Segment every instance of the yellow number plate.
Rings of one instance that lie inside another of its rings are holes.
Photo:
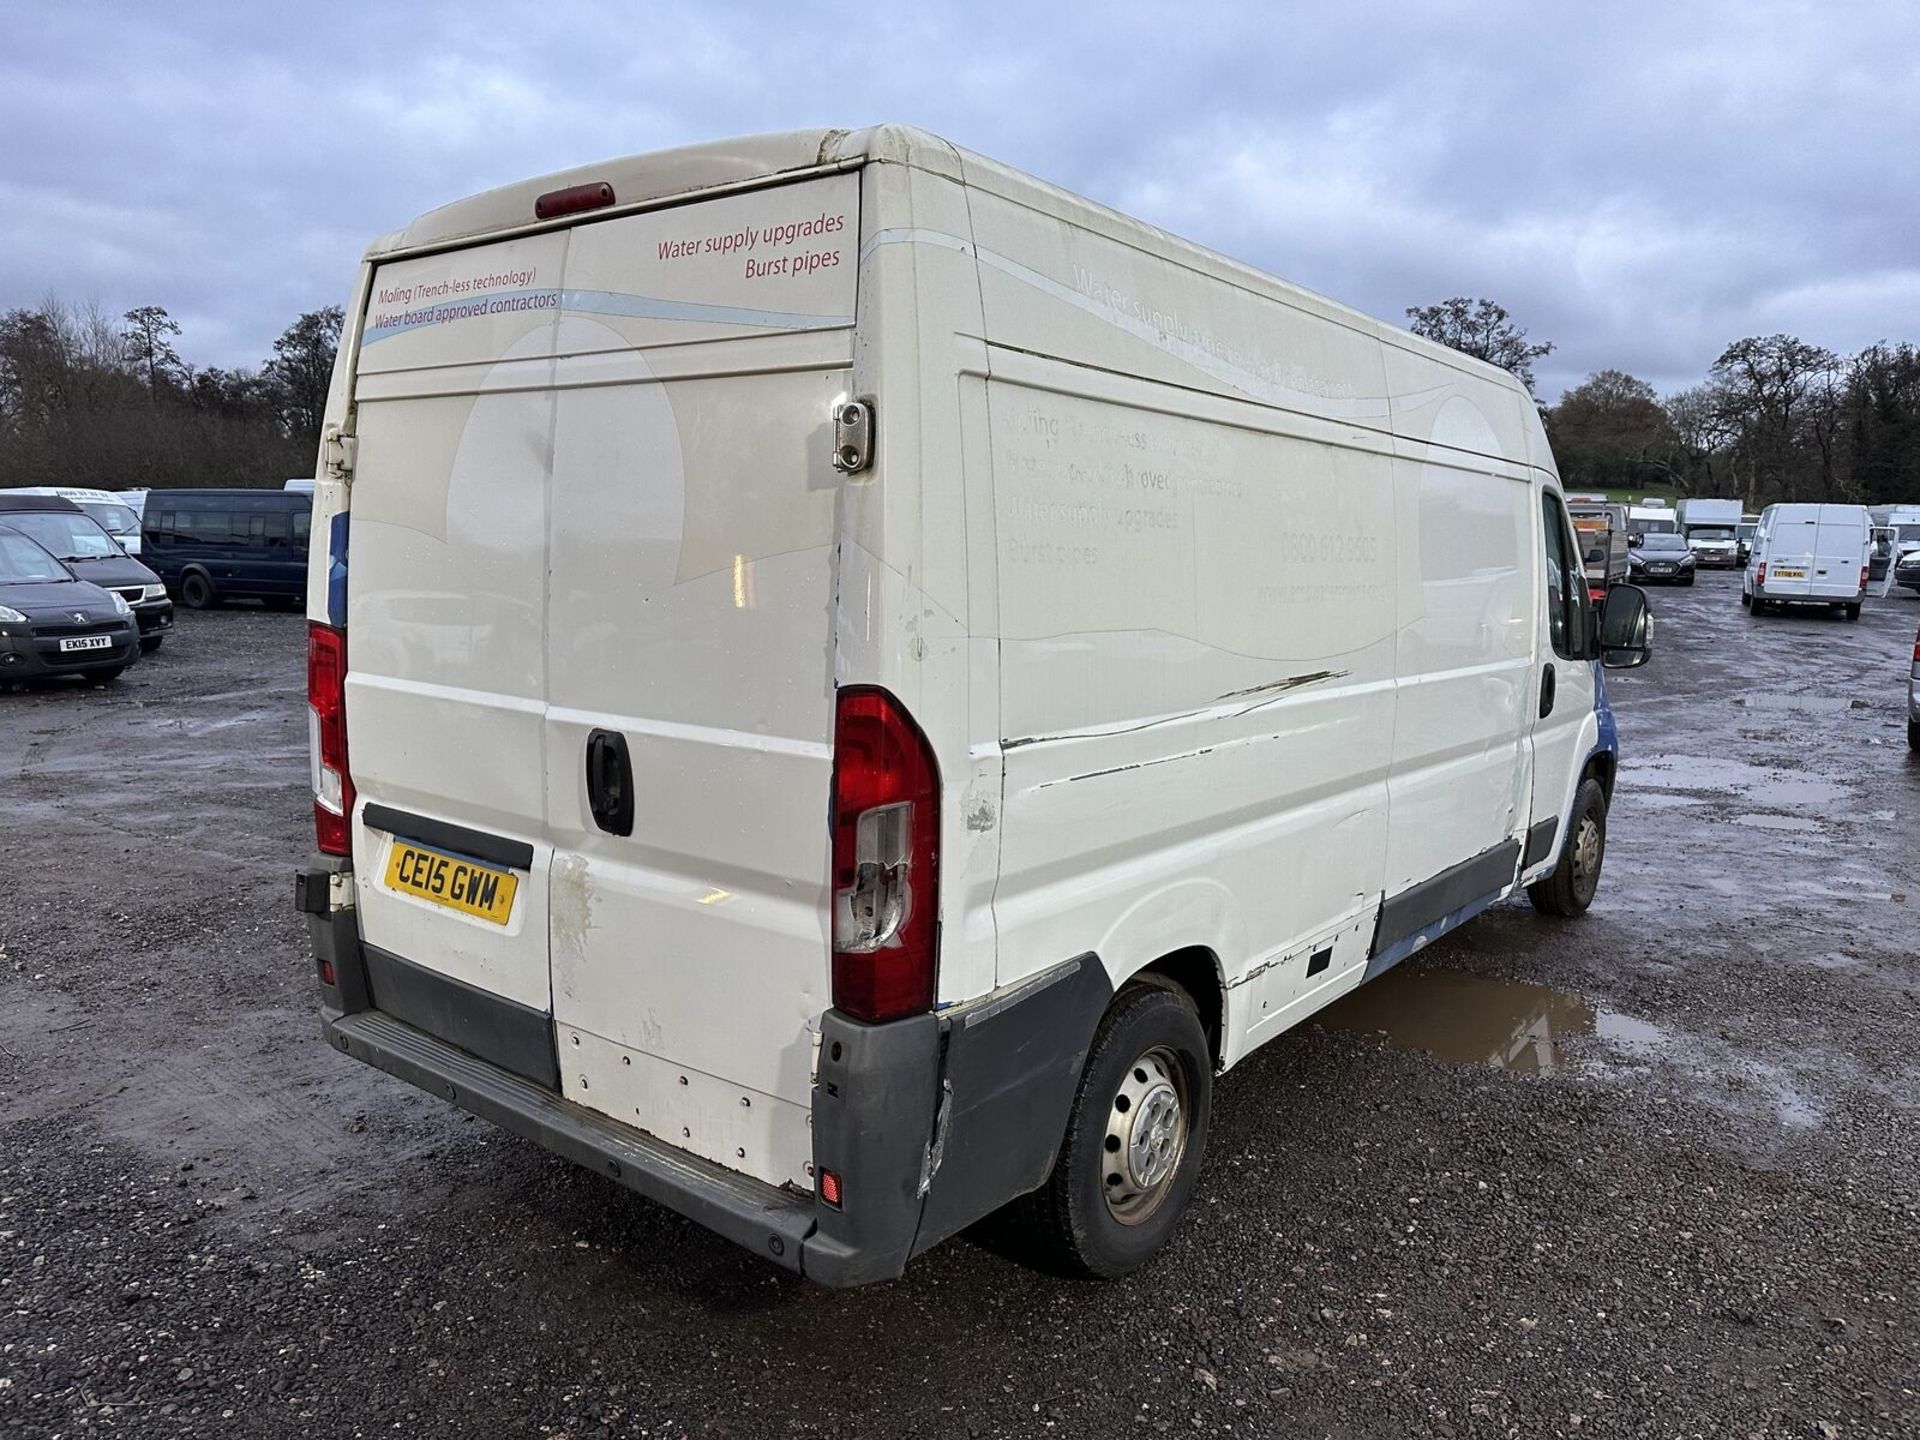
[[[517,887],[517,876],[462,858],[397,840],[393,844],[386,873],[388,887],[499,925],[507,924]]]
[[[1772,573],[1776,579],[1801,579],[1806,578],[1806,572],[1804,568],[1792,567],[1777,567]]]

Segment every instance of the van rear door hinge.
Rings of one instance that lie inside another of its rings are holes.
[[[869,399],[843,399],[835,403],[833,466],[845,474],[859,473],[871,464],[874,435],[874,417],[873,402]]]
[[[321,457],[321,470],[326,477],[342,481],[351,481],[357,448],[357,436],[345,432],[336,424],[327,426],[322,436]]]

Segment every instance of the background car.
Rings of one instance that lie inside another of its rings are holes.
[[[141,550],[140,520],[137,508],[129,504],[123,495],[99,489],[64,486],[42,486],[0,491],[0,495],[56,496],[71,501],[110,534],[126,553],[137,556]]]
[[[52,553],[80,579],[110,590],[128,603],[140,631],[140,650],[149,653],[159,648],[174,621],[174,609],[159,575],[138,559],[128,556],[117,541],[75,503],[59,496],[26,492],[0,493],[0,522],[27,536]]]
[[[1895,584],[1920,593],[1920,550],[1916,550],[1901,557],[1895,568],[1893,577]]]
[[[1642,535],[1629,554],[1630,576],[1636,582],[1690,585],[1694,583],[1697,561],[1686,540],[1677,534],[1655,532]]]
[[[131,608],[122,597],[76,577],[71,569],[27,535],[0,524],[0,683],[17,683],[50,676],[75,675],[94,681],[112,681],[139,655],[138,634]]]

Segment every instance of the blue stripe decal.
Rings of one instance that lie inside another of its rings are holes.
[[[471,300],[442,302],[402,312],[396,322],[367,329],[362,338],[363,346],[397,335],[462,320],[507,314],[561,310],[565,312],[734,326],[763,330],[800,331],[850,327],[852,315],[823,315],[697,303],[623,292],[577,289],[498,292]]]
[[[346,591],[348,564],[349,513],[343,511],[332,516],[329,534],[329,554],[327,578],[327,607],[328,623],[336,627],[344,627],[346,623]]]

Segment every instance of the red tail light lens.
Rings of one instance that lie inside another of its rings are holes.
[[[1767,562],[1760,562],[1757,568],[1756,575],[1756,585],[1760,586],[1764,586],[1766,580],[1767,568]]]
[[[1862,565],[1860,573],[1859,588],[1865,590],[1869,584],[1870,566]]]
[[[308,663],[310,761],[317,847],[322,853],[339,856],[351,855],[351,823],[355,793],[348,766],[344,688],[347,667],[345,632],[320,623],[310,623]]]
[[[925,736],[890,693],[863,687],[843,689],[838,696],[835,730],[832,830],[833,864],[833,935],[832,986],[834,1006],[856,1019],[875,1023],[931,1010],[934,998],[937,952],[939,789],[937,766]]]
[[[1920,664],[1920,631],[1916,635],[1913,656],[1915,662]]]

